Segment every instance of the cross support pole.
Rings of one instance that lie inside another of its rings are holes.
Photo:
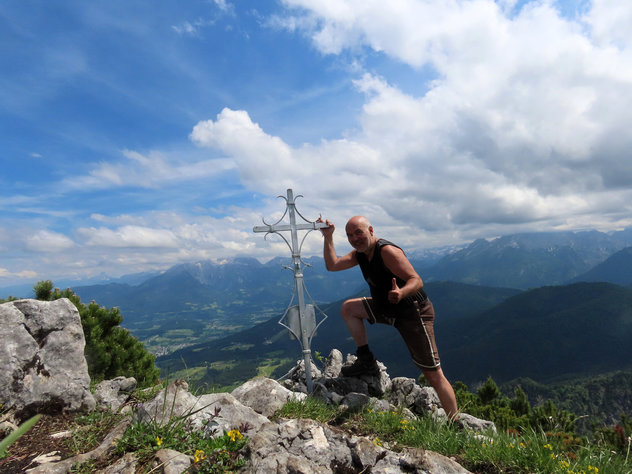
[[[292,256],[292,267],[295,282],[294,291],[298,299],[298,305],[289,307],[279,323],[289,329],[290,333],[300,341],[305,366],[306,382],[307,388],[310,394],[313,390],[313,385],[311,371],[311,340],[317,329],[324,319],[317,325],[315,316],[314,305],[305,303],[305,288],[302,269],[303,263],[300,256],[300,252],[305,236],[299,245],[298,234],[299,230],[311,231],[329,227],[325,223],[307,220],[296,209],[295,200],[292,189],[287,189],[286,211],[279,221],[274,224],[267,224],[253,227],[253,232],[275,233],[281,236],[290,248]],[[280,232],[290,231],[291,237],[289,242]],[[289,216],[290,224],[280,224],[287,213]],[[297,224],[296,219],[297,213],[306,223]]]

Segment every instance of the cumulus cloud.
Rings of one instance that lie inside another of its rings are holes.
[[[255,210],[237,207],[197,211],[149,212],[129,207],[119,212],[98,208],[71,238],[34,227],[25,245],[21,238],[19,248],[64,250],[77,255],[76,265],[106,269],[111,261],[133,269],[243,253],[262,257],[287,254],[284,242],[252,233],[252,226],[281,217],[285,206],[276,196],[291,188],[307,197],[296,202],[304,216],[314,219],[321,213],[342,228],[350,214],[367,214],[379,232],[406,247],[427,247],[526,230],[599,228],[605,230],[632,225],[632,160],[628,159],[632,144],[628,129],[632,115],[632,2],[582,1],[577,12],[562,14],[553,1],[481,0],[399,0],[391,2],[372,0],[282,0],[285,10],[266,22],[260,15],[258,24],[282,28],[304,37],[324,56],[335,57],[331,63],[349,73],[363,106],[353,112],[357,120],[337,137],[300,145],[263,124],[278,121],[283,112],[266,123],[264,107],[250,108],[247,100],[227,100],[192,128],[189,138],[200,147],[193,152],[126,149],[110,160],[88,165],[88,172],[63,181],[64,191],[138,188],[162,199],[166,187],[204,183],[209,203],[195,202],[200,206],[225,206],[229,199],[217,199],[218,194],[244,188],[257,196],[247,205],[260,206]],[[3,200],[3,208],[19,207],[39,216],[45,207],[26,194]],[[198,34],[207,23],[202,19],[185,21],[173,28],[180,34]],[[231,2],[215,0],[215,9],[221,16],[234,11]],[[320,253],[321,239],[306,240],[306,253]],[[240,180],[227,186],[212,186],[237,173]],[[345,251],[344,232],[336,232],[338,251]],[[182,194],[179,190],[160,201],[169,205]],[[51,253],[39,254],[55,264]],[[340,113],[334,106],[328,116]]]
[[[593,0],[591,9],[585,15],[584,20],[591,28],[592,37],[601,45],[606,46],[612,46],[623,51],[627,50],[629,55],[632,44],[632,37],[630,34],[630,25],[632,25],[632,10],[629,5],[624,2],[614,2],[607,0]]]
[[[82,228],[78,229],[79,234],[83,236],[86,240],[87,245],[107,247],[124,247],[173,248],[177,247],[178,242],[174,235],[170,230],[164,229],[158,229],[132,225],[126,225],[113,230],[108,228]]]
[[[16,278],[20,279],[25,278],[37,278],[37,272],[32,271],[28,270],[24,270],[19,272],[12,272],[5,268],[0,268],[0,278]]]
[[[45,230],[41,230],[26,238],[26,248],[31,251],[42,252],[56,252],[68,249],[75,245],[73,241],[68,237],[66,235],[51,231]]]
[[[345,189],[344,200],[360,194],[397,219],[410,219],[425,227],[430,214],[433,228],[446,230],[477,225],[482,235],[493,231],[493,225],[537,226],[544,223],[561,228],[584,219],[587,228],[604,200],[618,203],[620,211],[612,223],[629,226],[631,162],[627,157],[632,144],[625,127],[632,121],[632,58],[629,41],[632,24],[632,6],[600,1],[592,2],[586,13],[564,18],[553,2],[503,2],[483,1],[403,0],[393,4],[369,0],[322,1],[284,0],[293,11],[284,24],[307,35],[324,55],[368,48],[409,65],[425,83],[426,92],[416,96],[402,91],[397,84],[368,71],[354,83],[367,98],[360,119],[363,128],[347,140],[376,158],[382,169],[367,164],[358,168],[367,179],[333,179]],[[345,172],[346,160],[318,160],[320,171],[336,177]],[[304,149],[290,151],[296,163]],[[427,66],[435,73],[429,78],[420,71]],[[332,145],[326,142],[314,147],[324,151]]]
[[[336,195],[342,192],[340,188],[341,181],[355,181],[360,184],[362,176],[383,174],[382,167],[377,154],[372,148],[351,140],[324,141],[317,146],[306,144],[298,148],[293,148],[278,137],[267,134],[257,123],[253,122],[247,111],[224,108],[215,120],[209,120],[198,123],[189,137],[200,146],[215,148],[234,159],[243,184],[248,188],[269,194],[276,193],[280,190],[293,187],[312,190],[319,189],[322,194],[334,193]]]
[[[86,175],[78,176],[64,180],[62,185],[66,190],[83,189],[105,189],[115,187],[128,186],[144,188],[156,188],[166,185],[211,178],[218,176],[234,167],[232,160],[223,158],[207,159],[190,162],[171,157],[163,153],[152,151],[145,154],[132,150],[122,150],[123,160],[115,161],[107,161],[99,163]]]

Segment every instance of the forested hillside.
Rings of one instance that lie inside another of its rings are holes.
[[[289,263],[288,259],[275,259],[264,264],[255,259],[239,258],[220,263],[208,261],[174,266],[163,274],[151,278],[138,285],[116,284],[76,287],[75,292],[85,300],[95,300],[105,305],[118,307],[125,316],[124,325],[154,353],[163,354],[197,342],[207,342],[246,329],[283,313],[289,303],[294,284],[293,272],[283,267]],[[346,272],[335,274],[327,274],[322,259],[307,259],[308,266],[304,269],[307,289],[316,302],[328,302],[358,291],[362,287],[357,275]]]
[[[573,285],[540,288],[525,292],[508,299],[497,306],[474,317],[464,318],[458,321],[446,321],[439,326],[442,357],[456,378],[473,381],[491,375],[500,383],[518,377],[529,377],[540,382],[549,382],[572,376],[594,375],[613,370],[632,368],[632,289],[606,283],[578,283]]]
[[[475,388],[490,377],[511,390],[519,384],[534,405],[551,398],[561,407],[588,418],[584,422],[614,422],[624,413],[632,412],[632,344],[632,289],[605,283],[584,283],[519,292],[444,282],[426,285],[438,315],[435,326],[443,368],[452,383],[460,381]],[[206,388],[232,385],[258,375],[281,377],[301,357],[299,342],[291,339],[275,318],[255,327],[207,344],[199,344],[160,358],[156,362],[167,373],[190,376]],[[368,324],[367,329],[372,350],[387,367],[390,375],[417,378],[419,373],[394,327]],[[316,359],[327,356],[333,347],[352,354],[355,347],[339,314],[341,301],[322,308],[329,316],[312,341],[312,349]]]
[[[427,287],[437,313],[435,325],[440,354],[446,372],[452,380],[461,380],[468,384],[476,384],[491,376],[501,383],[520,377],[528,377],[539,382],[549,382],[572,376],[594,375],[613,370],[632,368],[632,290],[615,285],[583,283],[557,287],[547,287],[516,294],[514,290],[502,290],[458,284],[440,283],[434,293],[432,283]],[[299,343],[291,340],[275,318],[256,327],[211,343],[195,345],[158,359],[159,366],[180,370],[184,364],[190,368],[205,365],[204,382],[222,384],[230,380],[230,367],[238,367],[243,376],[256,375],[258,366],[279,367],[278,373],[300,356]],[[417,372],[396,330],[385,325],[367,326],[371,345],[378,358],[384,362],[393,376],[418,376]],[[320,328],[312,343],[312,349],[326,356],[333,347],[352,353],[355,348],[339,315],[341,301],[322,308],[330,316]]]
[[[263,264],[253,258],[238,258],[217,262],[207,261],[177,265],[160,275],[154,275],[144,280],[136,278],[125,283],[72,287],[84,301],[96,300],[105,305],[118,307],[125,316],[124,325],[154,353],[165,354],[186,346],[216,339],[251,327],[283,313],[289,303],[294,282],[292,272],[285,269],[291,259],[280,257]],[[543,285],[562,284],[608,258],[608,265],[598,275],[604,281],[616,281],[629,263],[625,253],[616,253],[632,241],[632,230],[610,234],[591,232],[570,232],[519,234],[479,241],[446,255],[450,249],[444,248],[431,252],[411,252],[411,261],[426,283],[438,284],[443,281],[509,288],[535,288]],[[355,269],[343,272],[327,272],[321,256],[304,259],[309,265],[304,268],[305,284],[310,295],[319,305],[327,304],[361,291],[365,286],[359,271]],[[456,291],[443,301],[442,315],[447,318],[459,313],[459,307],[477,308],[473,302],[480,297],[478,293]],[[435,301],[441,300],[439,286],[433,290]]]
[[[515,387],[520,387],[526,394],[531,404],[540,404],[545,400],[552,400],[559,408],[567,410],[578,416],[578,427],[584,432],[592,430],[593,426],[612,425],[620,422],[622,415],[632,413],[632,370],[608,372],[598,375],[571,379],[567,378],[562,378],[558,381],[549,384],[539,383],[529,379],[522,378],[511,381],[501,386],[504,393],[513,395]]]
[[[627,247],[613,255],[587,272],[573,279],[574,282],[608,282],[623,285],[632,285],[632,247]]]

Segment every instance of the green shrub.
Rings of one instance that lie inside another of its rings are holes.
[[[84,351],[88,365],[89,374],[93,382],[98,382],[120,376],[133,377],[137,380],[139,387],[147,387],[152,385],[158,380],[159,370],[155,365],[155,356],[148,352],[142,343],[120,326],[123,319],[118,308],[107,308],[100,306],[93,301],[88,306],[82,303],[78,295],[68,288],[62,291],[56,288],[53,291],[53,283],[49,280],[38,282],[33,289],[38,299],[51,301],[67,297],[76,307],[80,315],[86,343]]]

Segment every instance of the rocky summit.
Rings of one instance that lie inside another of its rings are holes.
[[[229,393],[193,395],[184,380],[173,381],[145,403],[131,403],[131,394],[136,388],[136,381],[128,376],[102,382],[90,393],[86,362],[82,352],[84,342],[78,314],[69,300],[50,302],[20,300],[0,305],[1,334],[3,346],[0,350],[0,401],[3,405],[5,428],[19,424],[27,416],[37,412],[54,415],[95,410],[110,410],[126,414],[122,421],[113,428],[96,449],[62,460],[51,453],[34,453],[27,473],[69,473],[76,464],[94,460],[98,466],[108,463],[98,473],[133,473],[140,466],[136,453],[128,453],[121,457],[113,456],[115,444],[131,423],[168,423],[174,416],[185,421],[187,430],[198,430],[210,437],[221,435],[239,427],[246,428],[247,441],[240,454],[246,462],[241,473],[354,473],[359,472],[386,473],[464,473],[469,472],[452,459],[423,449],[407,449],[397,452],[375,443],[370,438],[353,434],[338,427],[307,419],[286,419],[272,416],[290,400],[302,400],[307,397],[304,363],[300,360],[281,382],[262,377],[250,380]],[[328,355],[323,371],[312,365],[311,372],[314,384],[313,396],[347,410],[369,405],[373,410],[404,410],[409,417],[432,416],[440,422],[446,418],[433,389],[419,386],[414,379],[389,377],[385,366],[379,362],[380,373],[374,376],[344,377],[340,372],[342,367],[353,362],[355,356],[348,355],[344,361],[340,351],[335,349]],[[185,454],[163,449],[155,452],[155,472],[179,473],[191,468],[195,459]],[[495,431],[493,423],[462,414],[459,424],[472,430]]]

